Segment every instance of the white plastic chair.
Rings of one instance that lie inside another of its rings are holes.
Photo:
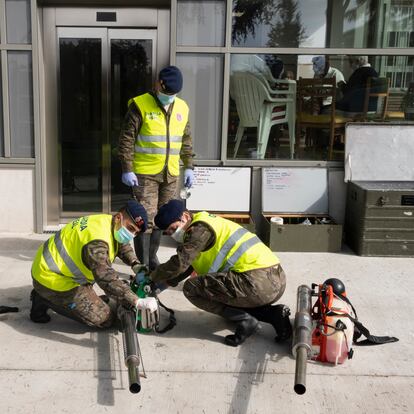
[[[248,72],[233,72],[230,79],[230,95],[235,102],[239,118],[239,123],[236,135],[236,141],[233,158],[236,157],[245,128],[250,127],[257,127],[257,159],[264,159],[271,127],[278,124],[288,124],[290,147],[290,157],[294,159],[295,139],[296,86],[296,82],[292,80],[277,80],[276,85],[285,85],[281,89],[271,88],[266,79],[262,76]]]

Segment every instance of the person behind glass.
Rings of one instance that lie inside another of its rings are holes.
[[[290,338],[292,330],[289,319],[290,309],[282,304],[270,306],[280,299],[285,290],[286,276],[276,255],[253,234],[234,222],[204,211],[193,214],[189,212],[179,200],[172,200],[160,208],[155,218],[155,224],[178,243],[176,254],[165,263],[158,266],[149,276],[155,284],[165,283],[174,286],[195,270],[198,274],[186,280],[183,287],[184,294],[189,301],[198,308],[221,316],[236,323],[236,329],[234,334],[226,336],[225,343],[231,346],[239,346],[258,329],[258,320],[271,324],[276,332],[276,341],[282,341]]]
[[[342,72],[337,69],[330,66],[329,56],[317,56],[312,58],[313,69],[315,78],[323,78],[327,79],[334,78],[336,79],[336,85],[340,91],[340,85],[344,84],[345,80]],[[326,97],[322,102],[320,106],[317,110],[320,114],[325,114],[330,113],[332,102],[332,97]],[[336,95],[338,98],[338,90]]]
[[[181,71],[175,66],[167,66],[159,72],[158,78],[153,91],[136,97],[129,101],[129,106],[119,138],[119,156],[122,168],[122,182],[132,188],[134,196],[146,209],[148,216],[148,231],[137,235],[134,240],[135,251],[141,263],[146,264],[152,270],[159,264],[157,253],[160,243],[161,231],[153,228],[153,219],[158,208],[174,197],[176,193],[180,168],[180,158],[184,166],[184,184],[188,189],[192,186],[194,177],[193,172],[193,151],[189,120],[189,108],[185,101],[177,97],[183,86],[183,79]]]
[[[354,70],[346,84],[339,83],[344,97],[336,103],[336,110],[352,114],[363,112],[364,106],[365,94],[368,78],[372,77],[374,78],[378,77],[378,73],[376,71],[368,62],[368,56],[350,56],[349,61],[350,67]],[[377,100],[373,99],[369,101],[368,111],[376,111]]]
[[[129,200],[121,210],[113,216],[106,214],[96,214],[79,218],[69,223],[40,246],[33,262],[31,271],[33,287],[31,294],[32,307],[30,313],[30,319],[36,323],[46,323],[51,320],[47,312],[49,308],[67,317],[94,327],[103,328],[111,326],[116,319],[116,310],[107,303],[111,298],[118,304],[135,307],[139,310],[157,311],[158,307],[155,298],[138,298],[131,290],[128,283],[119,278],[112,265],[117,256],[136,273],[140,273],[146,267],[139,263],[129,243],[135,235],[147,228],[147,215],[144,207],[134,200]],[[93,287],[95,281],[108,297],[99,297]]]
[[[252,54],[237,54],[233,56],[231,62],[231,72],[248,72],[253,74],[262,76],[270,83],[274,82],[274,78],[270,68],[267,64],[260,56]]]

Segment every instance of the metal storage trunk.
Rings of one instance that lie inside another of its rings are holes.
[[[285,168],[263,168],[262,173],[262,201],[264,228],[266,232],[264,236],[271,250],[276,252],[285,251],[310,252],[336,252],[341,250],[342,232],[342,226],[338,224],[328,215],[329,209],[328,184],[328,172],[326,168],[299,167]],[[272,216],[283,217],[283,224],[278,224],[271,221]],[[301,224],[306,220],[309,224]]]
[[[386,182],[370,181],[348,182],[345,228],[346,243],[358,254],[365,256],[414,256],[414,182],[400,182],[390,181]]]
[[[270,221],[270,216],[265,215],[267,230],[266,239],[271,250],[277,252],[287,251],[306,252],[337,252],[341,250],[342,234],[342,225],[335,223],[333,219],[328,216],[314,215],[285,215],[273,214],[283,218],[284,224],[275,224]],[[302,224],[307,219],[313,224],[309,225]]]

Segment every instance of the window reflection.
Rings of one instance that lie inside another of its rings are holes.
[[[231,59],[229,119],[228,128],[228,157],[240,159],[288,159],[319,160],[343,160],[343,152],[345,139],[344,128],[346,123],[364,120],[388,121],[410,119],[414,110],[414,83],[412,78],[414,57],[405,56],[285,55],[254,54],[234,54]],[[300,79],[309,80],[322,78],[317,95],[309,93],[314,82],[299,82]],[[295,90],[295,105],[288,105],[291,90]],[[292,135],[292,121],[296,126],[294,139]],[[336,79],[329,83],[327,79]],[[295,83],[293,87],[288,81]],[[271,110],[267,109],[272,104]]]
[[[258,47],[324,47],[347,48],[361,48],[412,47],[414,42],[414,5],[412,1],[401,0],[254,0],[233,0],[233,16],[232,39],[233,46]]]

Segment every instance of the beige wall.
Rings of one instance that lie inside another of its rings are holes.
[[[30,167],[26,168],[14,168],[0,167],[0,232],[34,232],[34,169]]]

